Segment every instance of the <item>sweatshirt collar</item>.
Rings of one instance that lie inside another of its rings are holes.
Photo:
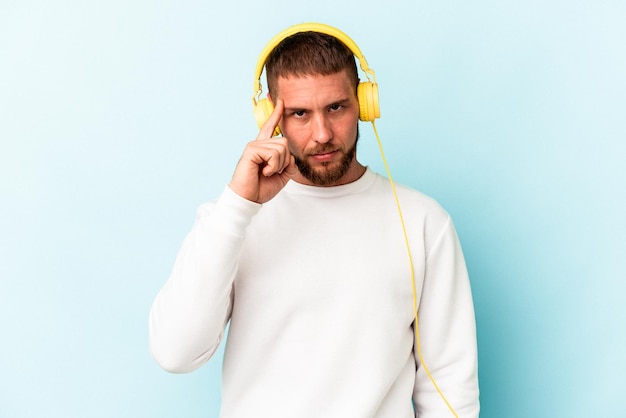
[[[323,187],[319,186],[305,185],[291,180],[282,191],[291,194],[305,195],[316,197],[329,198],[359,193],[369,188],[376,179],[376,174],[367,166],[364,174],[354,182],[338,186]]]

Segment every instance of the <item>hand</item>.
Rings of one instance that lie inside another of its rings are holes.
[[[278,100],[272,113],[260,130],[256,140],[248,143],[238,163],[229,186],[235,193],[248,200],[258,203],[265,203],[277,195],[297,171],[294,158],[289,151],[286,138],[282,137],[271,137],[282,116],[284,105],[283,100]]]

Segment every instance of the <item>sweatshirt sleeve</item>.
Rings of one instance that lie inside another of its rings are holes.
[[[418,309],[418,325],[421,344],[421,352],[424,364],[419,357],[416,343],[415,356],[417,362],[416,383],[413,397],[418,418],[428,418],[453,416],[426,373],[427,368],[449,403],[460,418],[477,418],[479,414],[479,393],[477,367],[477,348],[474,310],[469,280],[465,263],[460,244],[451,219],[447,216],[447,220],[438,234],[433,234],[432,246],[427,247],[424,281]]]
[[[166,370],[175,373],[185,373],[195,370],[208,361],[218,347],[231,314],[233,300],[232,289],[240,250],[244,241],[246,228],[261,206],[242,198],[227,187],[217,201],[203,205],[198,210],[196,220],[178,253],[171,275],[156,297],[150,312],[149,323],[150,351],[157,363]]]

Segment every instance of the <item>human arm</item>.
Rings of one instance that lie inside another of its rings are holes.
[[[232,289],[239,253],[245,238],[245,229],[261,206],[241,198],[227,187],[218,201],[199,207],[196,220],[179,251],[170,277],[157,296],[152,306],[149,324],[151,353],[159,365],[170,372],[182,373],[196,370],[211,357],[219,345],[231,312],[233,301]]]
[[[461,247],[452,223],[449,216],[438,234],[433,234],[433,242],[427,249],[424,279],[418,310],[421,359],[416,346],[415,353],[417,364],[416,381],[413,399],[415,404],[417,417],[424,418],[454,416],[444,402],[426,372],[427,368],[445,397],[460,418],[477,418],[479,413],[479,394],[477,368],[477,351],[475,317],[469,280]]]
[[[155,360],[166,370],[180,373],[195,370],[207,361],[219,346],[234,303],[232,290],[240,250],[245,238],[246,228],[262,204],[274,197],[284,186],[296,171],[295,164],[289,152],[285,138],[271,138],[272,134],[282,115],[283,104],[279,101],[273,113],[261,129],[257,138],[246,146],[234,172],[232,182],[216,202],[202,206],[199,210],[195,224],[185,240],[180,250],[170,277],[155,299],[150,314],[150,349]]]

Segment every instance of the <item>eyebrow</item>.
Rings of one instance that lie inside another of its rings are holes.
[[[337,100],[331,102],[327,105],[324,107],[329,107],[333,105],[339,104],[340,105],[345,105],[350,103],[350,97],[349,99],[348,97]],[[285,107],[283,111],[289,113],[297,111],[308,110],[306,107]]]

